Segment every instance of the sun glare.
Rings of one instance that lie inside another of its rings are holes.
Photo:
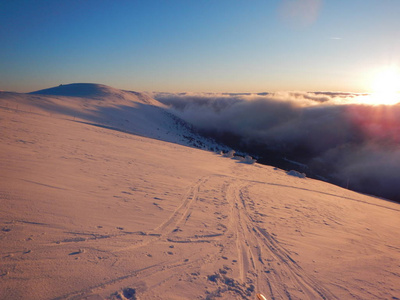
[[[372,84],[372,93],[370,97],[370,104],[378,105],[382,104],[387,105],[391,105],[400,102],[400,73],[399,69],[394,67],[390,67],[383,70],[377,73],[374,78]]]

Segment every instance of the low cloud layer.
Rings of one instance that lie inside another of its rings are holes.
[[[315,92],[311,93],[299,92],[244,94],[195,94],[183,93],[179,94],[159,93],[154,95],[156,99],[165,104],[176,114],[199,129],[218,137],[234,136],[237,143],[249,149],[268,149],[294,160],[298,160],[306,164],[317,173],[329,177],[337,183],[368,193],[376,194],[400,201],[400,186],[397,182],[400,174],[400,105],[386,106],[376,106],[361,104],[370,96],[365,94]]]

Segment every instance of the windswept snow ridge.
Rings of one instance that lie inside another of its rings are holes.
[[[37,91],[27,94],[18,94],[12,95],[15,105],[19,105],[19,109],[34,110],[39,108],[43,111],[69,117],[75,121],[136,134],[161,140],[213,151],[230,150],[225,146],[217,143],[213,140],[200,135],[187,123],[178,117],[167,111],[165,106],[147,94],[116,89],[105,85],[88,83],[74,83]],[[8,92],[0,95],[9,106],[14,105],[6,102]]]

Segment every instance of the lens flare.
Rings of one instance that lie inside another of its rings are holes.
[[[394,67],[389,67],[381,71],[376,74],[373,80],[371,88],[373,93],[371,95],[368,100],[369,104],[378,105],[392,105],[400,102],[400,72],[398,68]]]

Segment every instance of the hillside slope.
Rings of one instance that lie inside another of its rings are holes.
[[[0,92],[0,105],[6,108],[51,115],[70,119],[76,122],[83,122],[96,126],[101,126],[161,140],[199,148],[214,150],[225,150],[229,148],[219,145],[211,139],[205,138],[199,135],[185,122],[167,111],[163,104],[145,94],[136,92],[119,90],[105,85],[86,83],[74,83],[37,91],[27,94]]]
[[[102,106],[93,102],[100,99],[63,96],[24,95],[3,93],[0,105],[0,299],[255,299],[255,292],[262,292],[269,299],[400,299],[400,241],[397,236],[400,225],[400,208],[398,204],[360,194],[319,181],[291,176],[281,170],[257,164],[249,165],[210,152],[129,133],[142,130],[131,127],[125,120],[124,109],[134,111],[143,104],[139,102]],[[106,122],[105,116],[111,117],[110,126],[100,126],[95,121]],[[138,108],[138,118],[145,109]],[[158,116],[152,111],[148,116]]]

